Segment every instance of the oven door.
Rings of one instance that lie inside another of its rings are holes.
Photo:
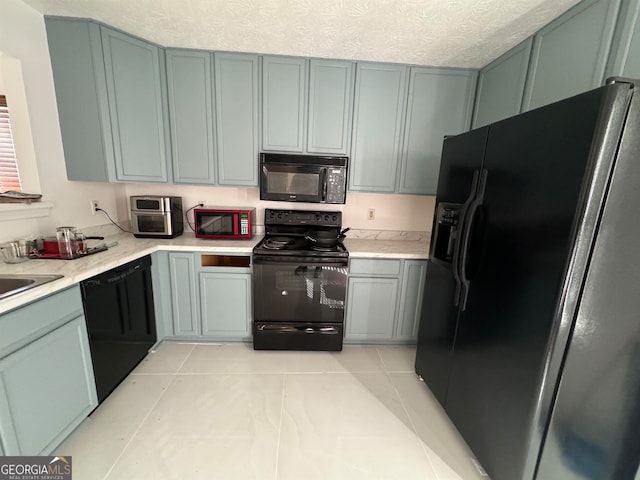
[[[131,215],[134,235],[140,235],[163,236],[171,235],[172,231],[171,222],[171,218],[168,213],[132,212]]]
[[[253,277],[254,307],[254,321],[269,322],[343,323],[344,319],[344,311],[347,287],[348,263],[346,259],[312,259],[304,257],[268,256],[254,256]]]
[[[326,167],[322,166],[286,164],[274,164],[262,163],[260,187],[260,199],[263,200],[320,203],[325,202],[325,187]]]

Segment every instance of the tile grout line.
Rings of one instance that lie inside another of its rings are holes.
[[[380,352],[379,347],[375,348],[383,364],[385,374],[389,380],[399,400],[403,410],[409,421],[417,442],[420,446],[434,475],[436,480],[441,480],[436,470],[427,450],[426,449],[423,441],[421,441],[413,419],[409,412],[404,399],[402,395],[396,386],[391,376],[392,372],[388,371],[385,363]],[[408,373],[406,372],[395,372],[398,373]]]
[[[280,449],[281,439],[281,435],[284,412],[284,405],[286,382],[286,374],[282,374],[282,389],[281,404],[279,424],[278,431],[278,437],[276,449],[275,467],[274,472],[275,470],[274,480],[278,480],[278,470]]]
[[[135,431],[111,466],[103,478],[103,480],[107,480],[109,476],[118,462],[122,457],[127,449],[130,445],[135,437],[151,414],[151,413],[160,401],[164,395],[169,389],[175,380],[177,376],[176,374],[171,374],[171,380],[166,387],[160,394],[154,403],[152,404],[147,413],[141,421]],[[184,364],[195,348],[194,346],[189,353],[185,358],[178,369],[179,370]]]

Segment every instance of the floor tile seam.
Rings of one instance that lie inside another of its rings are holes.
[[[327,374],[334,375],[372,374],[380,374],[389,373],[382,370],[364,370],[342,371],[285,371],[275,370],[277,371],[255,372],[219,372],[221,371],[213,372],[156,372],[150,373],[144,372],[133,372],[129,375],[140,376],[178,376],[219,375],[236,375],[240,376],[245,375],[323,375]],[[393,373],[412,373],[410,372],[390,372]]]
[[[285,393],[286,387],[286,375],[283,375],[282,382],[282,389],[280,411],[279,420],[277,441],[276,448],[275,463],[274,476],[274,480],[278,480],[278,470],[280,451],[281,440],[283,419],[284,413],[284,407],[286,395]]]
[[[175,380],[175,375],[167,375],[171,377],[170,381],[162,391],[154,403],[150,407],[147,413],[144,417],[139,423],[135,430],[122,449],[120,453],[111,466],[103,478],[103,480],[107,480],[116,465],[122,457],[129,447],[132,442],[135,438],[140,430],[151,414],[151,413],[169,389]]]
[[[429,454],[429,450],[430,451],[435,454],[431,449],[427,450],[427,446],[425,444],[421,439],[419,434],[415,423],[412,416],[409,412],[405,399],[397,387],[390,372],[386,372],[388,377],[395,392],[399,400],[405,414],[408,419],[414,434],[416,441],[419,445],[425,456],[433,474],[439,480],[441,480],[437,472]]]
[[[178,367],[176,371],[176,373],[180,372],[180,371],[188,360],[195,350],[196,346],[195,344],[191,344],[191,349],[187,355],[185,357],[181,363]]]

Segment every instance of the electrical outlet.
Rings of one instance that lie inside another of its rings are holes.
[[[375,218],[375,209],[369,208],[371,209],[368,209],[367,219],[370,220],[374,220]]]
[[[94,216],[96,214],[99,208],[100,208],[97,200],[91,200],[90,203],[91,208],[91,212]]]
[[[200,200],[195,203],[203,206],[207,204],[206,203],[204,200]]]

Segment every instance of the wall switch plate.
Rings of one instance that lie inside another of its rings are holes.
[[[368,208],[367,219],[370,220],[374,220],[375,218],[375,209],[370,208],[369,210]]]

